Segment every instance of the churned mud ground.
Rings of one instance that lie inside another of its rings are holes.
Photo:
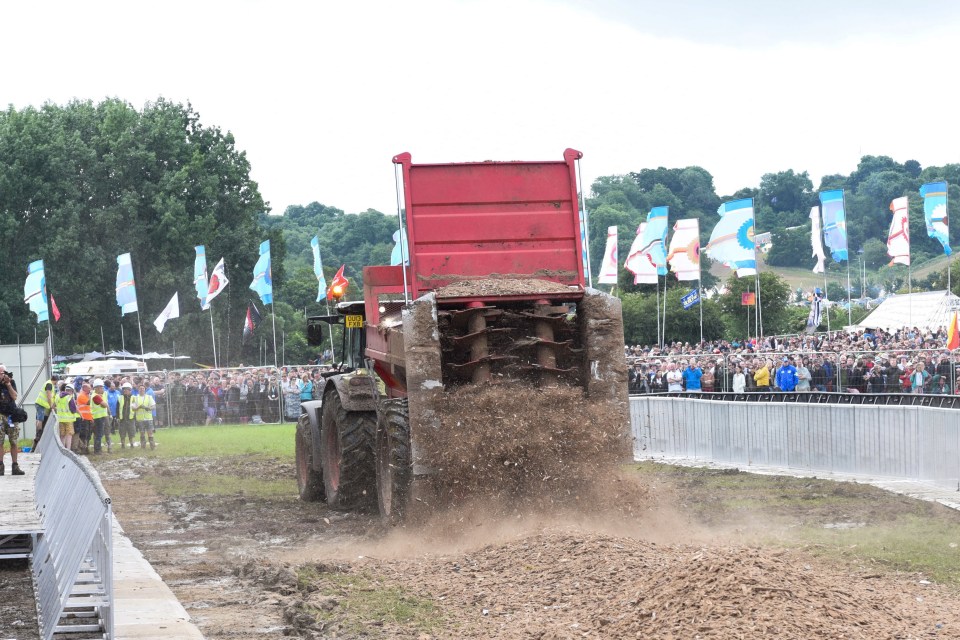
[[[860,485],[642,464],[623,467],[565,505],[509,507],[477,501],[446,511],[417,526],[385,528],[374,515],[341,514],[297,500],[292,461],[288,456],[164,457],[148,454],[95,460],[123,528],[176,593],[206,637],[211,638],[584,638],[958,638],[960,629],[960,513]],[[605,488],[617,500],[600,500]]]
[[[27,559],[0,560],[0,640],[40,640],[30,568]]]

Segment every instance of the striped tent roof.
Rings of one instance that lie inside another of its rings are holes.
[[[960,310],[960,297],[945,290],[926,292],[889,296],[877,308],[855,327],[860,328],[880,328],[886,330],[895,330],[906,327],[916,327],[922,330],[936,330],[946,326],[955,310]]]

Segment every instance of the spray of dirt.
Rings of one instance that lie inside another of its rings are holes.
[[[509,517],[529,511],[541,512],[583,503],[607,508],[615,503],[620,508],[631,508],[621,501],[618,489],[609,482],[629,449],[625,425],[610,420],[601,403],[589,402],[580,389],[570,387],[534,388],[518,383],[499,385],[465,386],[445,394],[444,405],[453,409],[442,414],[437,431],[419,434],[423,450],[420,460],[434,470],[431,479],[439,504],[457,509],[457,505],[476,500],[484,501],[500,515]]]

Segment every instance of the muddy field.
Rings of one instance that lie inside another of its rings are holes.
[[[905,514],[943,523],[949,536],[960,530],[960,518],[948,510],[862,486],[814,480],[765,479],[754,488],[750,475],[675,469],[653,465],[627,469],[610,480],[609,492],[633,496],[631,509],[612,508],[609,502],[572,500],[570,505],[515,510],[510,516],[481,503],[439,515],[417,528],[384,528],[375,516],[337,514],[320,505],[296,502],[292,463],[255,456],[219,459],[136,457],[96,461],[123,528],[172,588],[207,638],[569,638],[960,638],[960,599],[956,584],[940,584],[922,571],[899,570],[889,563],[821,554],[823,544],[795,537],[799,527],[816,531],[894,523]],[[202,478],[250,478],[270,491],[237,491],[203,483]]]
[[[30,569],[27,560],[23,559],[0,560],[0,640],[39,640],[39,635]]]

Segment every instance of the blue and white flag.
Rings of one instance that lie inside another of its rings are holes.
[[[578,213],[579,217],[579,222],[581,241],[581,249],[584,274],[585,278],[589,279],[590,267],[588,257],[588,247],[586,235],[586,227],[584,221],[584,212],[581,208]]]
[[[711,258],[721,262],[735,271],[738,277],[756,274],[756,258],[754,238],[754,211],[752,198],[723,203],[718,210],[721,218],[712,232],[706,251]]]
[[[934,238],[940,242],[946,255],[952,255],[949,238],[949,231],[947,197],[947,182],[925,183],[919,190],[924,199],[924,213],[927,232],[929,237]]]
[[[848,259],[848,249],[846,219],[845,215],[843,190],[833,190],[819,193],[822,214],[824,239],[834,261],[839,263]]]
[[[118,268],[116,280],[116,298],[118,306],[121,308],[122,315],[138,311],[136,292],[130,253],[118,255],[117,260]]]
[[[405,230],[399,229],[393,233],[393,240],[395,244],[392,250],[390,264],[392,266],[403,264],[408,266],[410,258]]]
[[[29,264],[27,272],[27,277],[24,286],[24,301],[29,307],[31,311],[37,314],[37,320],[38,324],[49,320],[47,295],[45,283],[45,272],[42,260],[38,260]]]
[[[316,301],[319,302],[325,298],[327,288],[321,260],[319,244],[319,238],[316,234],[310,241],[314,259],[314,272],[319,284],[318,293]]]
[[[681,298],[681,301],[684,309],[687,310],[700,303],[699,289],[692,290]]]
[[[207,268],[204,245],[194,247],[196,254],[194,272],[194,283],[197,297],[201,304],[201,308],[205,310],[209,308],[207,301],[208,282],[207,277]]]
[[[668,219],[668,206],[653,207],[647,216],[647,222],[642,241],[641,252],[649,257],[651,263],[656,267],[658,276],[665,276],[667,272],[667,260],[666,243]]]
[[[268,305],[272,303],[272,274],[271,263],[270,240],[264,240],[259,247],[259,258],[254,267],[253,274],[253,280],[250,285],[249,288],[257,293],[264,305]]]

